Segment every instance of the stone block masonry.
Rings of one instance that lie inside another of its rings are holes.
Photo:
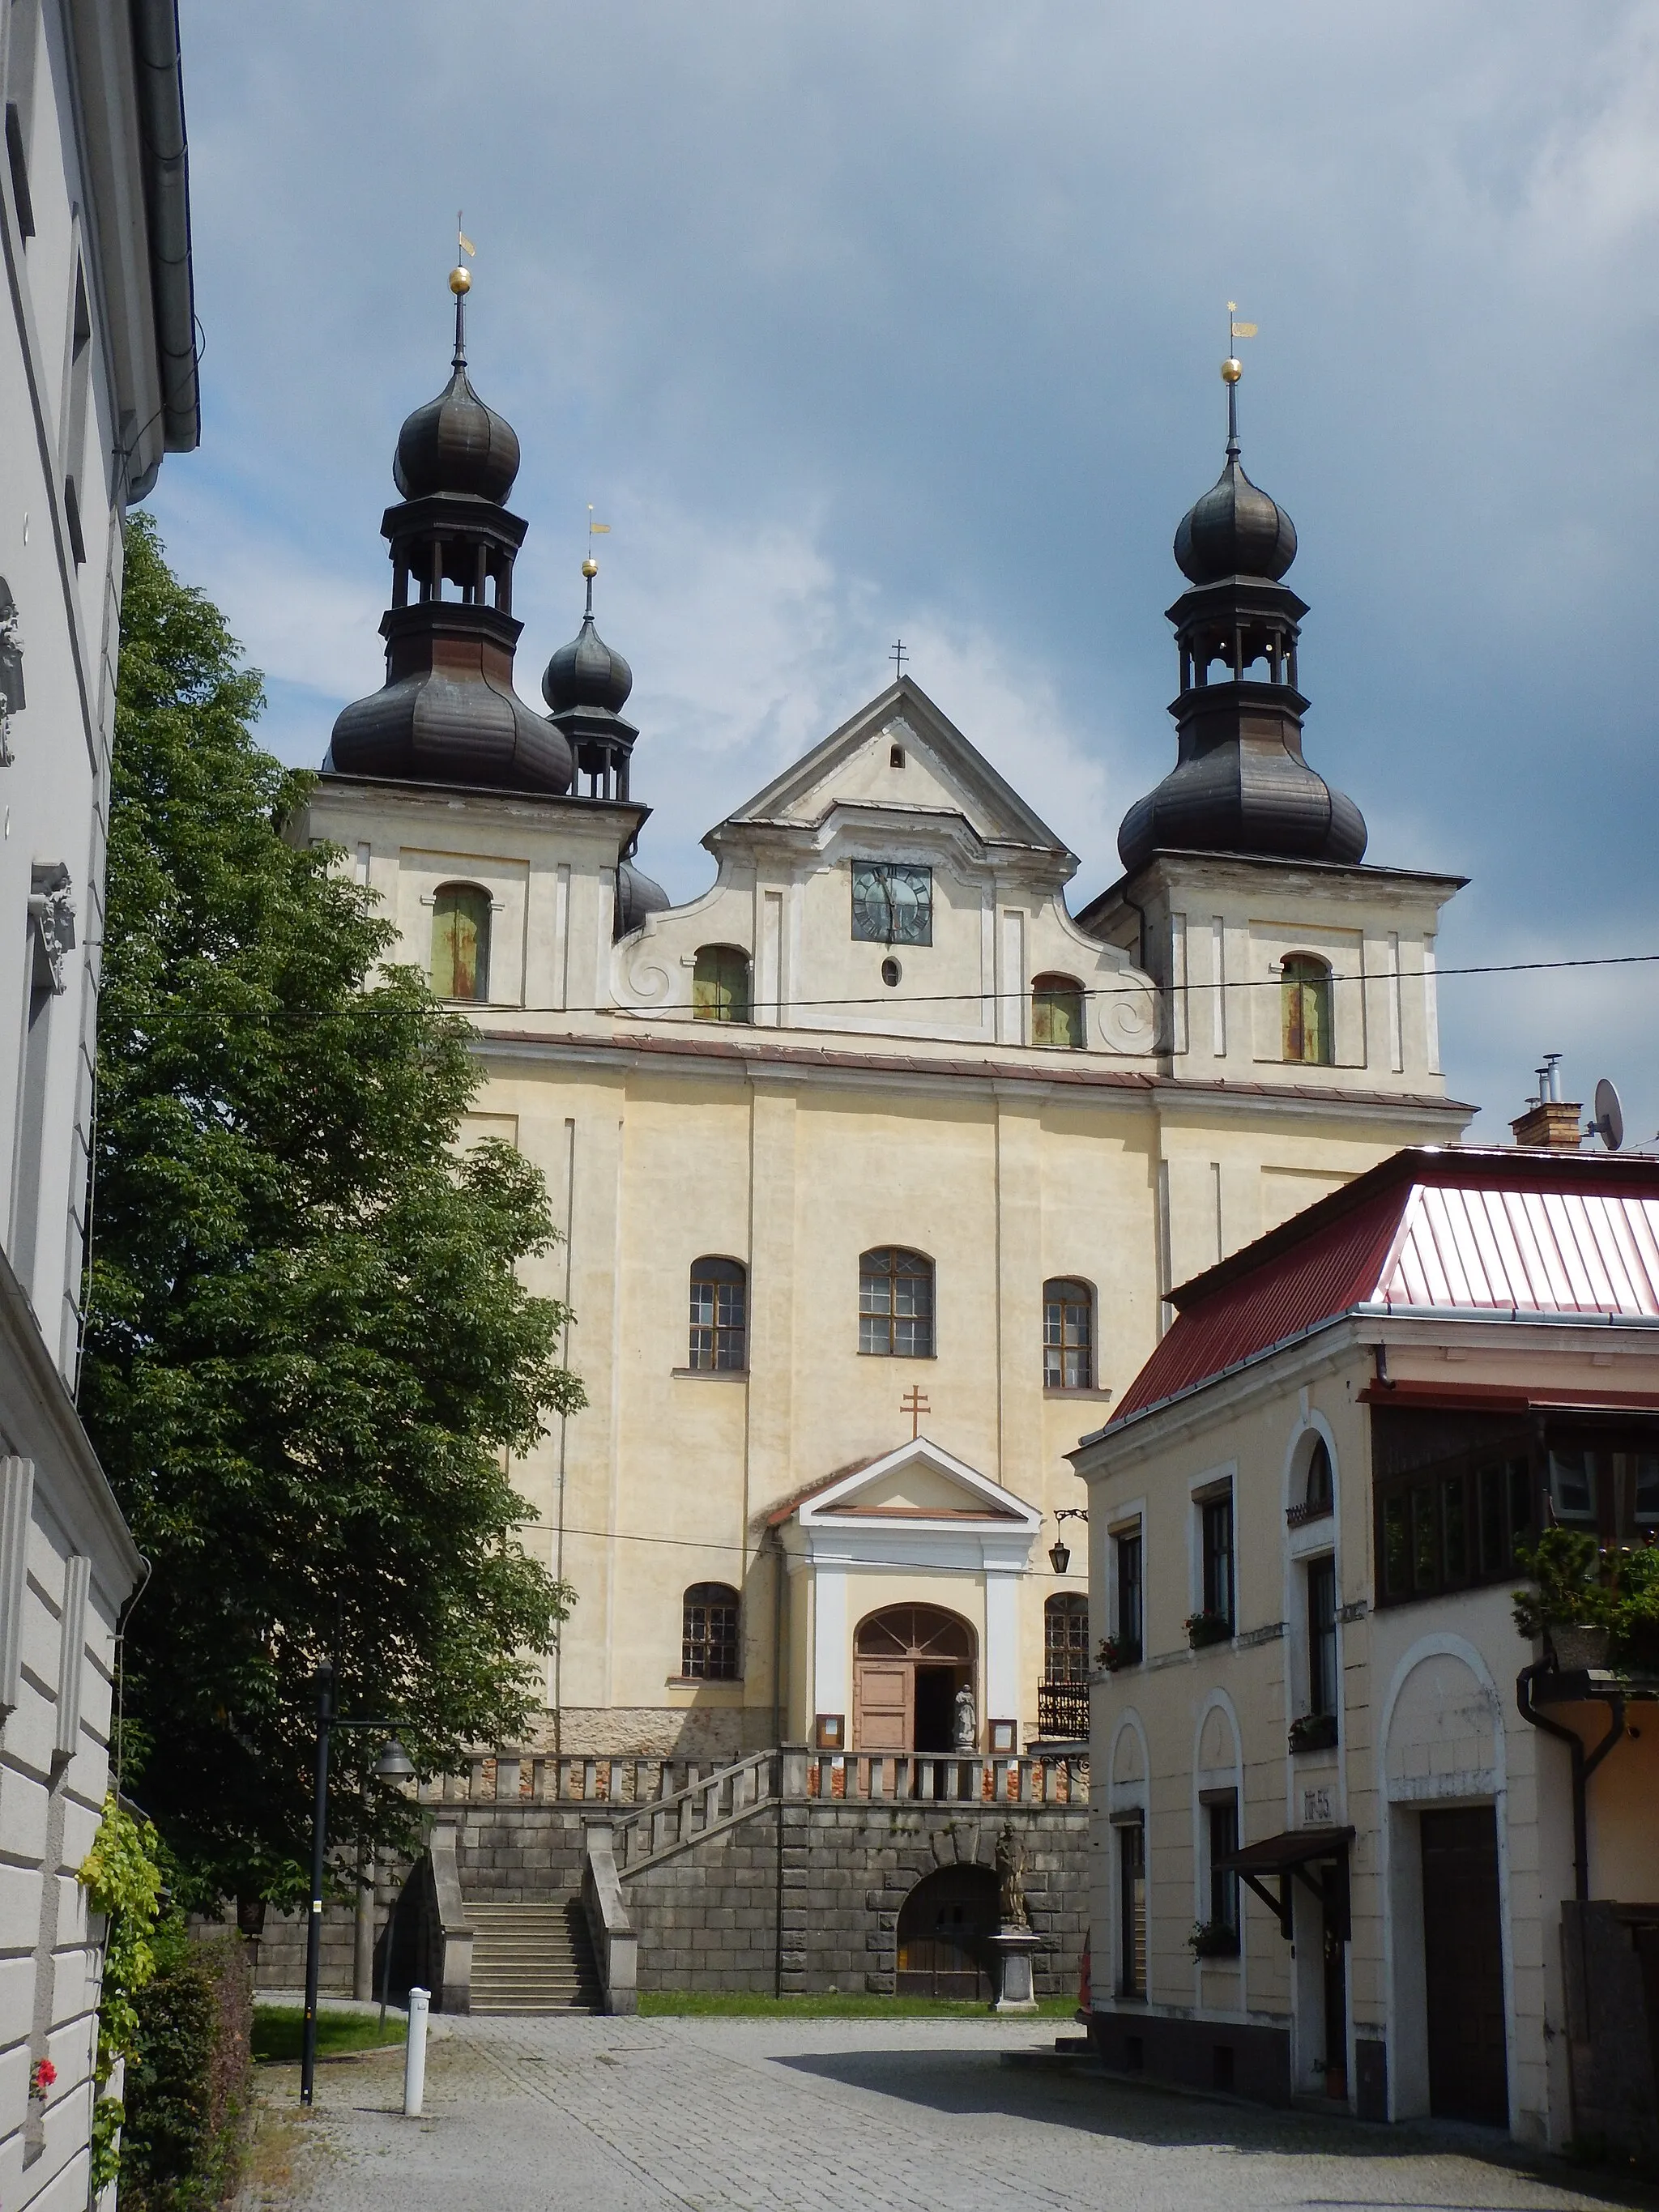
[[[939,1868],[969,1863],[990,1869],[1001,1824],[1012,1819],[1024,1842],[1030,1917],[1047,1946],[1035,1961],[1040,1995],[1074,1992],[1087,1923],[1086,1804],[880,1803],[771,1798],[732,1824],[623,1876],[623,1897],[638,1936],[641,1990],[756,1993],[895,1992],[900,1912],[914,1885]],[[580,1894],[585,1820],[611,1810],[606,1804],[483,1800],[443,1808],[458,1822],[456,1857],[463,1895],[469,1903],[526,1903]],[[303,1980],[303,1917],[270,1916],[258,1977],[261,1988],[296,1990]],[[323,1991],[349,1995],[352,1987],[353,1915],[335,1906],[324,1921]],[[398,1884],[387,1879],[377,1894],[376,1945]]]

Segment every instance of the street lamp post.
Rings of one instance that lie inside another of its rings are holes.
[[[320,1964],[320,1944],[326,1852],[328,1768],[331,1732],[335,1729],[386,1729],[391,1724],[381,1719],[339,1720],[334,1711],[335,1672],[331,1663],[324,1661],[316,1671],[318,1737],[316,1755],[312,1881],[307,1929],[306,1982],[300,2101],[307,2107],[313,2103],[317,2048],[317,2012]],[[390,1736],[373,1769],[375,1778],[386,1782],[404,1782],[414,1776],[414,1766],[397,1736]]]
[[[1072,1551],[1065,1541],[1062,1524],[1068,1518],[1079,1519],[1086,1524],[1088,1518],[1087,1509],[1063,1508],[1057,1510],[1054,1516],[1057,1526],[1056,1541],[1049,1548],[1048,1557],[1056,1576],[1065,1576],[1069,1567]]]

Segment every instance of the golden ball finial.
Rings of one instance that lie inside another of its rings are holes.
[[[465,295],[471,289],[471,278],[469,271],[463,266],[456,266],[450,273],[448,280],[450,289],[457,296]]]
[[[1242,363],[1237,358],[1230,356],[1221,365],[1220,374],[1224,380],[1230,385],[1236,385],[1242,378]]]
[[[599,574],[599,563],[590,554],[581,564],[581,574],[590,580]]]

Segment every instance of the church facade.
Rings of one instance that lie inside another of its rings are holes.
[[[1091,1642],[1080,1483],[1066,1455],[1101,1425],[1160,1337],[1170,1289],[1405,1145],[1454,1140],[1469,1111],[1445,1096],[1433,983],[1437,917],[1458,879],[1365,865],[1359,811],[1304,763],[1290,519],[1243,474],[1235,430],[1221,478],[1181,525],[1176,768],[1124,821],[1121,879],[1081,901],[1067,843],[908,677],[893,683],[707,833],[714,882],[677,906],[639,868],[650,744],[625,717],[632,673],[586,614],[547,669],[538,714],[514,690],[513,562],[527,526],[507,509],[519,444],[469,382],[459,271],[452,380],[399,436],[386,689],[343,712],[301,834],[336,843],[397,921],[402,952],[473,1025],[483,1081],[465,1134],[512,1142],[544,1170],[564,1239],[533,1271],[577,1316],[568,1349],[589,1401],[513,1469],[530,1509],[524,1540],[574,1586],[575,1608],[547,1668],[544,1750],[580,1755],[672,1754],[717,1762],[781,1742],[842,1753],[1010,1752],[1085,1737]]]

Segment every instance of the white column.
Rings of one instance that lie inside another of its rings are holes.
[[[848,1598],[846,1573],[839,1567],[817,1566],[813,1569],[815,1593],[813,1630],[812,1678],[814,1684],[814,1713],[837,1713],[846,1716],[848,1736],[851,1729],[848,1659]]]
[[[1020,1718],[1022,1708],[1019,1692],[1018,1571],[987,1567],[984,1669],[985,1710],[981,1720]]]

